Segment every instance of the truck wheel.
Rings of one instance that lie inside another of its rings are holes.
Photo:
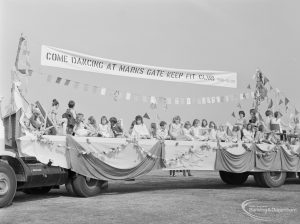
[[[221,178],[223,181],[224,182],[231,185],[240,185],[244,183],[248,178],[249,174],[247,172],[243,173],[234,173],[223,171],[219,171],[219,174]]]
[[[270,188],[277,187],[279,187],[284,184],[287,175],[286,172],[277,171],[274,171],[270,172],[263,172],[257,173],[261,182],[262,186]]]
[[[76,193],[75,192],[72,184],[73,180],[72,178],[69,178],[68,182],[65,184],[66,189],[69,194],[73,196],[76,196]]]
[[[46,194],[52,189],[52,186],[45,186],[43,187],[39,187],[24,189],[23,192],[27,194],[41,195]]]
[[[72,183],[75,194],[81,197],[89,197],[94,196],[100,193],[101,191],[101,184],[99,180],[94,179],[85,177],[81,175],[77,175],[74,179]]]
[[[0,208],[5,207],[11,204],[16,192],[17,187],[17,183],[16,176],[13,169],[7,163],[0,161]]]

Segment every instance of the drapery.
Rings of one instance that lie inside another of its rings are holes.
[[[217,151],[217,155],[215,167],[216,170],[220,170],[237,173],[240,173],[252,170],[254,169],[255,159],[255,154],[253,150],[249,151],[244,150],[246,151],[242,154],[238,154],[238,155],[228,152],[226,149],[220,148]]]
[[[165,167],[163,159],[164,157],[164,148],[163,143],[158,141],[147,154],[143,160],[139,164],[132,168],[124,169],[117,168],[109,165],[101,160],[91,153],[86,153],[84,147],[79,143],[71,136],[67,136],[67,145],[69,153],[71,166],[71,170],[82,175],[92,178],[96,179],[109,180],[123,180],[135,178],[145,174],[155,169],[161,169]]]

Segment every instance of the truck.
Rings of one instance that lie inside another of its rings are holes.
[[[1,115],[0,124],[0,208],[11,205],[17,191],[21,191],[27,194],[46,194],[52,189],[65,185],[67,191],[72,195],[82,197],[89,197],[97,195],[108,188],[108,181],[112,179],[125,180],[131,179],[147,173],[154,169],[175,170],[213,170],[219,172],[220,177],[226,184],[235,185],[242,185],[252,175],[259,186],[271,188],[279,187],[285,183],[286,178],[292,178],[299,177],[300,166],[299,155],[299,144],[292,147],[282,140],[276,145],[248,143],[250,144],[214,141],[210,142],[188,141],[176,141],[168,140],[162,141],[153,139],[145,140],[129,140],[125,138],[108,138],[44,135],[24,135],[20,122],[23,113],[22,106],[17,107],[5,116]],[[23,99],[18,90],[18,86],[14,85],[12,89],[12,104],[17,97]],[[272,163],[267,163],[268,159],[263,158],[272,158]],[[47,124],[48,119],[46,114],[44,115]]]

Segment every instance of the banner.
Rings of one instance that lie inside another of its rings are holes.
[[[168,68],[159,67],[123,62],[96,57],[71,51],[48,46],[42,45],[41,50],[41,65],[63,68],[83,71],[100,73],[110,75],[130,77],[163,81],[177,82],[213,86],[236,88],[237,86],[237,74],[234,72],[200,70],[188,70]]]

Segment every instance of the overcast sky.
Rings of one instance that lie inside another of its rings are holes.
[[[0,59],[1,94],[8,98],[9,92],[10,71],[14,63],[19,37],[21,33],[28,37],[28,44],[30,52],[30,59],[34,72],[30,82],[29,100],[40,100],[48,109],[54,97],[61,103],[61,112],[65,110],[68,99],[75,99],[77,112],[83,112],[86,116],[93,115],[98,119],[102,115],[122,117],[127,127],[135,115],[148,112],[152,119],[159,113],[160,118],[169,122],[174,115],[182,115],[184,121],[196,118],[205,118],[219,122],[224,122],[229,119],[233,110],[237,111],[236,103],[230,103],[210,105],[170,105],[166,111],[161,109],[153,110],[148,105],[141,102],[114,101],[111,97],[105,97],[81,90],[45,82],[47,78],[39,73],[49,74],[122,91],[129,91],[144,95],[180,97],[196,97],[225,95],[243,92],[249,83],[253,84],[252,77],[258,67],[269,77],[272,85],[288,96],[293,104],[300,108],[299,92],[300,76],[300,26],[299,1],[253,0],[130,0],[97,1],[93,0],[46,0],[42,1],[24,0],[2,0],[0,7],[1,28]],[[141,64],[174,68],[229,71],[238,72],[238,88],[236,89],[164,82],[121,77],[40,66],[40,48],[42,44],[80,52],[100,57]],[[248,110],[249,100],[241,105]]]

